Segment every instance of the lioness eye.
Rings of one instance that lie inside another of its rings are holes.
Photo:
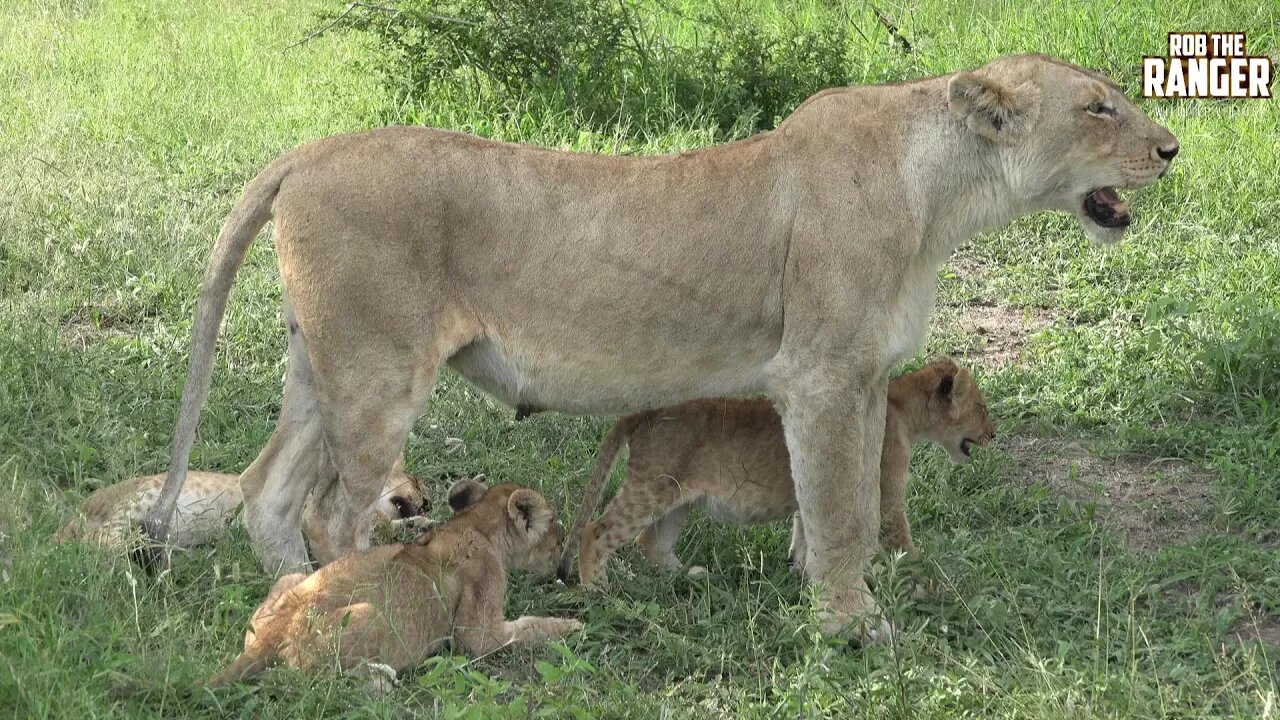
[[[1110,116],[1115,114],[1115,108],[1101,101],[1096,101],[1086,106],[1086,111],[1095,115],[1105,115]]]

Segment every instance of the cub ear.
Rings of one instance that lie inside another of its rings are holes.
[[[449,489],[447,495],[447,501],[451,509],[456,513],[478,502],[489,489],[481,480],[484,476],[480,475],[473,478],[462,479],[454,483]]]
[[[939,397],[945,401],[950,402],[952,399],[952,394],[954,386],[955,373],[949,372],[943,376],[939,382],[936,392]]]
[[[948,86],[948,105],[951,112],[966,123],[967,127],[978,135],[997,142],[1011,142],[1026,132],[1035,122],[1039,107],[1040,95],[1039,88],[1029,81],[1012,88],[1007,87],[992,79],[972,72],[962,72],[953,77]]]
[[[530,542],[536,542],[549,528],[554,515],[549,504],[543,496],[532,489],[524,488],[514,491],[508,501],[508,514],[514,528]]]

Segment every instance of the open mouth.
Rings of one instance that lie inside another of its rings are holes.
[[[1100,226],[1108,228],[1120,228],[1127,227],[1132,221],[1128,204],[1121,198],[1113,187],[1103,187],[1095,190],[1086,196],[1083,202],[1083,210],[1091,220]]]
[[[960,444],[960,450],[965,457],[971,457],[971,454],[975,441],[968,438],[963,438]]]

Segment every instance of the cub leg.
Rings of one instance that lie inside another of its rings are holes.
[[[880,532],[880,542],[885,549],[898,549],[913,555],[919,553],[913,543],[910,525],[906,513],[905,489],[906,485],[906,477],[897,480],[882,477],[880,509],[882,524]]]
[[[646,558],[655,565],[677,571],[683,567],[683,562],[674,554],[674,547],[684,526],[691,508],[690,504],[683,504],[672,509],[646,528],[639,536],[638,541]]]
[[[700,498],[702,493],[695,492],[687,493],[676,479],[668,475],[651,476],[629,475],[618,494],[610,503],[599,520],[584,527],[581,536],[579,564],[581,585],[589,585],[602,577],[605,564],[614,551],[623,544],[636,538],[640,531],[671,510]]]
[[[465,588],[458,599],[453,632],[456,647],[468,656],[473,658],[485,655],[511,644],[536,645],[561,638],[585,627],[577,619],[523,616],[514,621],[505,621],[502,614],[506,591],[505,580],[501,583],[487,588]]]
[[[803,573],[805,566],[805,560],[807,549],[803,522],[798,512],[793,514],[788,561],[793,571]]]

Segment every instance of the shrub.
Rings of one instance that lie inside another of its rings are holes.
[[[847,82],[854,28],[837,9],[817,7],[771,19],[754,7],[730,0],[714,0],[692,15],[681,14],[652,0],[396,0],[388,5],[356,4],[328,18],[336,27],[372,36],[376,50],[372,64],[385,86],[402,101],[423,102],[443,90],[472,92],[476,101],[546,113],[572,113],[590,129],[632,132],[663,132],[678,118],[709,117],[722,139],[772,127],[797,104],[818,89]]]

